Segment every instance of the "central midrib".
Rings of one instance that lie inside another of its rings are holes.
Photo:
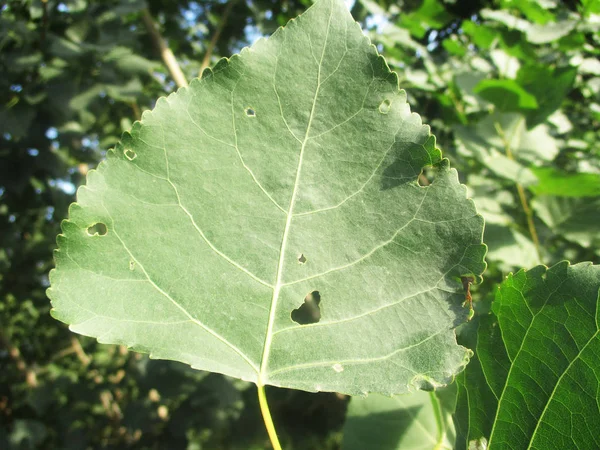
[[[276,307],[282,286],[282,277],[288,236],[291,225],[301,172],[304,154],[310,131],[320,87],[321,85],[321,70],[330,28],[332,13],[331,9],[329,16],[322,52],[318,66],[317,79],[317,83],[304,139],[301,146],[292,195],[290,200],[280,251],[276,277],[276,283],[273,290],[273,294],[270,307],[269,318],[266,333],[264,347],[260,365],[260,370],[257,381],[258,386],[264,385],[267,371],[273,332],[273,328],[275,317]]]

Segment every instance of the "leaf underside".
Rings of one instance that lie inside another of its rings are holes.
[[[357,394],[374,391],[390,394],[445,384],[466,364],[470,351],[456,344],[453,328],[467,318],[460,276],[483,273],[482,221],[447,161],[443,160],[429,129],[409,107],[395,75],[360,30],[341,0],[322,0],[271,37],[218,64],[200,80],[157,102],[88,177],[62,226],[49,292],[55,318],[70,324],[72,331],[98,338],[99,342],[124,344],[155,358],[183,361],[199,369],[217,372],[259,383],[313,391],[320,390]],[[291,312],[318,297],[320,321],[303,325],[294,321]],[[416,180],[425,165],[437,167],[435,181],[422,188]],[[91,227],[97,223],[107,226],[102,234]]]

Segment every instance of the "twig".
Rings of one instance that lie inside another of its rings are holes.
[[[79,341],[75,336],[71,336],[71,341],[72,347],[74,351],[81,363],[85,366],[89,365],[91,361],[91,358],[86,354]]]
[[[17,368],[25,377],[26,382],[29,387],[34,388],[38,386],[37,376],[35,371],[33,369],[29,368],[25,360],[24,360],[18,347],[14,346],[9,339],[4,333],[0,332],[0,343],[4,345],[7,350],[9,355],[14,362]]]
[[[41,40],[42,46],[45,42],[46,38],[46,31],[48,27],[48,0],[42,0],[42,4],[43,14],[42,19],[41,36]]]
[[[187,81],[183,73],[172,52],[168,47],[160,34],[154,21],[147,8],[142,10],[142,19],[146,28],[150,35],[157,50],[160,54],[173,79],[178,87],[184,87],[188,85]]]
[[[542,262],[541,248],[537,231],[535,227],[533,213],[528,203],[525,191],[523,185],[517,182],[516,183],[517,190],[521,204],[525,213],[529,232],[533,241],[539,261]],[[500,123],[496,122],[494,125],[505,146],[505,151],[507,156],[510,160],[515,161],[510,144]]]
[[[136,100],[134,100],[134,101],[130,103],[134,116],[136,120],[140,120],[141,118],[141,112],[138,104]]]
[[[236,0],[230,0],[226,5],[222,16],[219,24],[216,30],[211,39],[207,48],[202,62],[200,67],[199,76],[202,76],[203,71],[210,65],[210,61],[215,46],[226,24],[229,15]]]

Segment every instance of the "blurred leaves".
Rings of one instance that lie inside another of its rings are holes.
[[[120,355],[118,347],[100,346],[82,339],[82,347],[92,363],[86,367],[73,348],[69,331],[49,319],[45,289],[59,223],[85,174],[157,98],[175,89],[139,18],[139,11],[147,6],[189,79],[197,75],[205,51],[226,7],[223,2],[196,1],[70,0],[44,2],[11,0],[2,4],[0,15],[0,320],[4,340],[0,352],[0,448],[14,448],[13,442],[45,448],[166,448],[266,448],[252,390],[241,388],[243,406],[224,407],[214,400],[175,401],[160,389],[181,390],[184,397],[211,380],[189,378],[181,384],[176,365],[154,361],[174,383],[136,374],[138,363]],[[504,273],[538,264],[516,182],[525,184],[546,265],[565,259],[600,262],[598,184],[600,173],[600,3],[596,0],[576,2],[503,0],[496,2],[357,0],[351,10],[399,76],[413,110],[424,116],[486,220],[485,242],[489,245],[487,277],[473,292],[477,310],[483,313]],[[335,398],[273,390],[278,428],[299,448],[336,448],[344,403]],[[309,1],[262,0],[250,2],[237,1],[211,57],[212,64],[263,34],[268,34],[307,7]],[[462,376],[471,380],[472,419],[471,430],[486,430],[486,418],[495,412],[483,406],[493,395],[478,382],[476,358]],[[537,102],[538,107],[506,111],[506,98],[474,92],[481,81],[514,89],[516,98]],[[481,334],[476,348],[492,348],[499,333]],[[111,412],[116,402],[123,416],[109,415],[99,395],[108,390],[112,396],[102,395]],[[166,402],[157,405],[146,397],[153,387]],[[19,348],[24,372],[10,355],[11,348]],[[40,387],[32,391],[26,381],[35,373]],[[47,433],[39,445],[36,426],[41,423]],[[108,381],[122,369],[126,372],[118,385]],[[168,408],[167,420],[158,417],[158,405]],[[483,328],[490,316],[472,319]],[[220,417],[218,421],[192,422],[207,417]],[[131,424],[139,412],[140,429]],[[513,154],[512,161],[506,153],[506,141]],[[493,125],[499,119],[502,133]]]

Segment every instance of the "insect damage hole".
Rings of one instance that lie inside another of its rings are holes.
[[[245,109],[245,112],[248,117],[255,117],[256,115],[256,113],[254,109],[249,107]]]
[[[391,101],[387,99],[384,99],[379,106],[379,112],[383,114],[387,114],[390,111],[391,107]]]
[[[137,157],[137,153],[134,150],[130,149],[125,149],[124,152],[125,157],[129,160],[131,161],[135,159]]]
[[[436,172],[434,168],[430,166],[426,167],[424,167],[418,177],[417,181],[419,185],[419,186],[424,187],[429,186],[433,181],[435,177]]]
[[[319,305],[321,301],[321,297],[318,291],[312,291],[305,297],[304,302],[299,308],[295,309],[291,312],[291,319],[298,324],[303,325],[318,323],[321,317],[321,314]]]
[[[305,254],[300,254],[298,257],[298,263],[301,264],[305,264],[307,260],[305,256],[303,255]]]
[[[102,223],[95,223],[87,228],[87,234],[90,236],[103,236],[107,234],[108,230],[106,224]]]

